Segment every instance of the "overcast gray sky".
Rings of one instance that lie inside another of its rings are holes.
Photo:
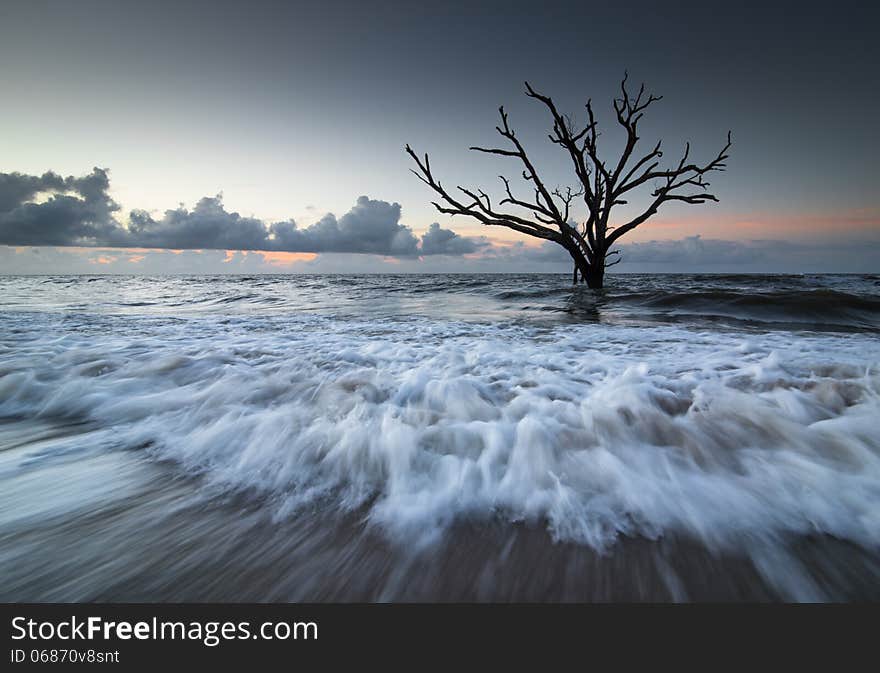
[[[570,184],[565,158],[546,139],[547,123],[541,108],[521,94],[526,78],[576,116],[591,96],[610,149],[616,144],[611,105],[624,70],[663,97],[643,123],[644,143],[663,136],[670,153],[690,138],[697,158],[708,158],[718,150],[728,129],[735,135],[730,170],[712,180],[720,204],[666,210],[631,235],[621,270],[880,271],[880,200],[877,196],[878,10],[870,3],[714,3],[502,2],[124,2],[5,0],[0,6],[0,245],[0,272],[201,271],[553,270],[566,268],[565,256],[511,233],[434,213],[428,189],[411,175],[403,144],[431,153],[434,171],[448,184],[497,186],[497,174],[519,175],[505,160],[467,152],[468,145],[493,143],[498,104],[505,104],[512,122],[551,184]]]

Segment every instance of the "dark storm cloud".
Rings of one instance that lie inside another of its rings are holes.
[[[226,210],[221,195],[201,198],[192,209],[182,207],[167,210],[158,220],[145,210],[132,210],[126,227],[114,216],[119,206],[108,196],[109,180],[106,170],[96,168],[90,175],[63,178],[51,171],[37,177],[16,173],[0,174],[0,244],[23,246],[91,246],[181,249],[252,250],[323,253],[354,253],[401,257],[428,255],[461,255],[476,251],[484,242],[463,237],[434,223],[420,241],[407,226],[400,224],[401,205],[361,196],[351,210],[338,218],[330,212],[309,227],[301,228],[292,220],[268,225],[261,220]],[[46,200],[34,200],[40,195],[46,195]]]
[[[47,172],[40,176],[31,176],[18,173],[0,174],[0,242],[12,245],[112,245],[122,243],[122,234],[113,215],[120,207],[108,196],[109,180],[107,169],[95,168],[89,175],[63,178],[54,172]],[[45,196],[45,200],[33,201],[37,196]]]
[[[8,211],[25,202],[29,201],[38,193],[64,190],[65,180],[59,175],[50,171],[45,173],[41,176],[32,176],[16,172],[4,174],[0,174],[0,213]]]

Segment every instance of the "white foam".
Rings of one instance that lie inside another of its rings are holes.
[[[350,509],[367,507],[369,519],[395,539],[418,545],[439,538],[456,519],[499,517],[545,524],[555,537],[606,549],[620,535],[687,534],[713,547],[766,548],[794,534],[825,533],[873,548],[880,540],[879,344],[871,335],[791,335],[783,332],[749,337],[665,327],[560,326],[553,328],[402,322],[395,325],[316,318],[244,319],[233,325],[207,318],[155,324],[133,339],[120,328],[54,337],[36,321],[30,334],[0,353],[0,416],[88,418],[113,429],[114,440],[131,447],[146,445],[152,454],[225,489],[252,489],[286,517],[319,503]]]

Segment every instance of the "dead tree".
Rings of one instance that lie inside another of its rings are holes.
[[[495,205],[485,191],[457,186],[460,196],[449,193],[433,175],[427,153],[422,160],[408,144],[405,149],[419,167],[413,173],[440,195],[442,203],[432,202],[439,212],[451,215],[466,215],[486,225],[502,226],[527,235],[555,242],[566,249],[574,261],[574,282],[586,282],[591,289],[603,287],[605,269],[620,262],[619,251],[612,248],[620,238],[646,221],[666,202],[696,204],[719,200],[707,190],[706,174],[725,169],[731,142],[730,131],[725,145],[713,160],[703,165],[689,162],[690,144],[686,144],[683,156],[673,168],[661,168],[661,140],[648,152],[637,159],[638,125],[648,107],[663,97],[646,94],[644,84],[634,96],[628,91],[626,74],[621,84],[621,97],[612,101],[617,121],[626,133],[625,146],[616,161],[608,163],[600,158],[598,146],[599,131],[590,99],[586,104],[585,127],[578,129],[569,117],[560,113],[551,98],[537,92],[526,82],[526,94],[544,105],[552,116],[553,128],[548,139],[569,154],[579,185],[576,189],[548,189],[510,125],[504,107],[499,108],[502,123],[495,129],[509,143],[507,148],[470,147],[471,150],[517,159],[522,165],[522,177],[534,190],[531,199],[514,197],[509,179],[500,176],[506,196]],[[641,187],[651,190],[647,207],[637,216],[625,222],[612,224],[611,214],[614,207],[628,202],[634,191]],[[573,202],[580,197],[586,206],[586,219],[579,223],[570,220]]]

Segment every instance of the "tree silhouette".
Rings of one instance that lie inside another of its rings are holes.
[[[433,175],[427,153],[422,160],[407,144],[406,151],[419,166],[413,173],[440,195],[442,203],[432,202],[439,212],[472,217],[485,225],[500,226],[559,244],[568,251],[574,262],[573,280],[585,282],[592,288],[603,287],[605,269],[620,262],[619,251],[611,249],[620,238],[652,217],[663,203],[673,201],[695,204],[719,200],[707,190],[709,183],[704,179],[708,173],[725,169],[731,142],[730,131],[725,145],[713,160],[703,165],[689,163],[690,143],[686,144],[682,159],[672,168],[661,168],[661,140],[647,153],[636,159],[635,149],[639,141],[638,125],[646,110],[663,97],[646,94],[643,83],[634,97],[628,92],[626,74],[621,82],[621,97],[612,101],[617,121],[626,132],[626,143],[617,160],[610,164],[600,158],[597,140],[600,135],[590,99],[586,104],[586,125],[578,130],[569,116],[561,114],[551,98],[537,92],[526,82],[526,95],[542,103],[552,116],[553,128],[549,140],[565,150],[570,158],[580,187],[549,190],[510,125],[504,107],[499,108],[502,123],[495,129],[509,144],[508,148],[469,147],[474,151],[514,158],[522,164],[522,178],[531,184],[534,193],[532,200],[515,197],[508,178],[500,176],[506,195],[496,207],[483,189],[456,188],[463,196],[451,195]],[[611,215],[613,207],[627,203],[632,192],[641,187],[652,189],[647,207],[637,217],[612,226]],[[570,220],[572,202],[581,197],[587,209],[587,219],[579,224]],[[518,212],[501,212],[504,206],[518,208]]]

